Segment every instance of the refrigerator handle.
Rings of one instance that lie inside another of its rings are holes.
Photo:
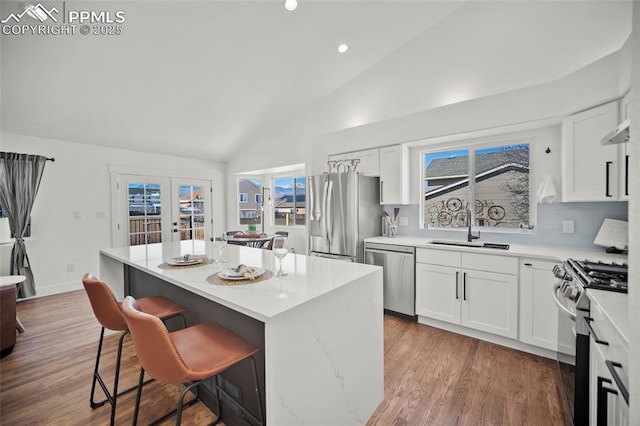
[[[309,193],[309,199],[308,197],[309,203],[309,207],[310,219],[311,221],[318,220],[317,214],[315,211],[315,201],[314,196],[315,196],[314,192],[315,192],[313,185],[313,177],[309,175],[307,185]]]
[[[326,191],[326,203],[325,220],[326,238],[328,242],[331,248],[332,241],[333,222],[332,211],[333,189],[333,183],[330,179],[327,184]]]

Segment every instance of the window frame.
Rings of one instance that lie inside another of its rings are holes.
[[[305,170],[300,170],[290,171],[285,173],[273,174],[269,175],[271,187],[271,198],[273,202],[269,216],[273,227],[276,228],[280,228],[284,230],[299,228],[306,228],[306,206],[307,186]],[[301,205],[305,207],[305,220],[300,224],[295,218],[295,212],[294,215],[294,225],[289,225],[277,224],[275,216],[276,212],[275,199],[275,179],[292,178],[294,190],[293,191],[294,213],[297,205],[295,200],[296,194],[296,189],[295,185],[297,179],[303,179],[305,183],[305,202]]]
[[[250,225],[247,223],[241,223],[241,211],[245,210],[248,211],[254,211],[257,213],[251,217],[247,216],[246,219],[255,219],[258,215],[261,221],[253,222],[257,227],[261,226],[264,219],[262,214],[258,212],[260,208],[261,203],[255,201],[256,209],[242,209],[239,207],[243,204],[250,204],[249,192],[240,192],[240,184],[241,180],[247,180],[251,181],[256,180],[260,181],[259,187],[260,191],[254,195],[262,194],[262,189],[263,191],[265,180],[266,182],[265,176],[259,175],[236,175],[236,192],[238,195],[238,201],[236,204],[236,220],[237,226],[244,227]],[[246,195],[246,201],[240,201],[240,194]]]
[[[446,143],[434,144],[427,146],[423,146],[418,149],[419,154],[420,198],[419,229],[438,231],[466,232],[468,227],[432,226],[426,225],[425,208],[426,204],[424,186],[426,169],[424,165],[425,155],[448,151],[467,150],[469,163],[468,172],[469,176],[468,195],[468,202],[475,202],[476,196],[475,192],[476,182],[476,152],[486,149],[520,145],[528,145],[529,153],[529,171],[528,175],[529,191],[529,228],[506,228],[489,226],[473,227],[484,232],[507,233],[534,233],[536,222],[536,205],[533,184],[535,179],[533,155],[536,137],[528,132],[524,134],[499,135],[452,141]],[[472,209],[472,223],[475,223],[476,212]]]

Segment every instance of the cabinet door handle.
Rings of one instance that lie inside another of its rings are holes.
[[[605,363],[611,374],[626,403],[629,404],[629,392],[622,380],[616,369],[617,368],[622,368],[622,365],[620,363],[608,360],[606,360]]]
[[[463,300],[467,301],[466,294],[466,277],[467,273],[465,271],[463,274]]]
[[[609,342],[599,339],[596,334],[591,324],[592,321],[594,321],[593,318],[588,317],[584,317],[584,321],[588,329],[590,334],[593,338],[595,342],[599,344],[608,346]]]
[[[456,300],[460,299],[459,298],[459,271],[456,271],[455,285],[456,289]]]
[[[524,263],[524,266],[530,266],[528,267],[532,266],[532,263]]]
[[[382,203],[384,201],[383,194],[383,182],[381,179],[380,184],[380,202]]]
[[[629,196],[628,185],[628,170],[629,160],[629,156],[628,153],[625,157],[625,195],[628,196]]]
[[[610,167],[612,163],[612,161],[608,161],[606,162],[605,181],[606,187],[605,196],[608,197],[613,197],[610,193]]]
[[[604,386],[604,383],[611,384],[611,380],[598,376],[597,379],[597,397],[596,401],[597,407],[597,413],[596,426],[607,426],[608,414],[608,393],[611,393],[617,395],[616,391],[610,388]]]

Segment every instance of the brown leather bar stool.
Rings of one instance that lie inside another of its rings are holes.
[[[110,424],[114,425],[117,397],[132,391],[138,387],[132,387],[118,394],[118,384],[123,342],[124,338],[129,332],[126,322],[122,314],[121,306],[106,283],[97,279],[93,274],[87,272],[82,279],[84,287],[89,298],[95,317],[102,326],[101,331],[92,383],[90,398],[90,407],[94,409],[103,405],[108,401],[111,405],[111,413]],[[123,331],[119,339],[114,382],[112,394],[108,389],[99,373],[99,365],[105,329],[117,331]],[[162,296],[151,296],[138,299],[140,308],[146,313],[163,321],[178,316],[182,319],[183,327],[186,327],[186,321],[184,317],[185,308]],[[96,382],[99,384],[106,396],[105,400],[98,402],[94,401]]]
[[[197,386],[208,379],[215,378],[217,406],[216,418],[212,424],[218,423],[221,417],[220,404],[220,391],[228,398],[234,399],[218,386],[217,376],[230,367],[250,358],[252,364],[255,389],[258,404],[260,424],[264,424],[264,416],[259,388],[257,370],[254,356],[259,350],[230,331],[214,323],[203,323],[170,333],[163,323],[157,318],[141,311],[141,305],[132,297],[127,295],[122,304],[122,311],[132,336],[138,358],[142,365],[139,383],[143,383],[145,370],[157,381],[169,384],[181,384],[186,385],[179,397],[177,409],[152,423],[157,424],[176,413],[176,425],[180,425],[183,407],[190,405],[198,399]],[[142,386],[138,386],[133,425],[137,423]],[[184,400],[187,393],[195,387],[195,396],[185,404]],[[237,402],[241,406],[244,413],[254,416]]]

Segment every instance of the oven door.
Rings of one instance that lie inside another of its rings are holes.
[[[574,419],[575,407],[576,367],[576,343],[577,339],[576,330],[576,323],[577,311],[574,303],[563,296],[562,287],[568,285],[564,282],[560,281],[552,287],[552,296],[554,301],[558,308],[557,315],[557,322],[558,326],[557,335],[557,359],[559,378],[560,379],[564,408],[568,418]]]

